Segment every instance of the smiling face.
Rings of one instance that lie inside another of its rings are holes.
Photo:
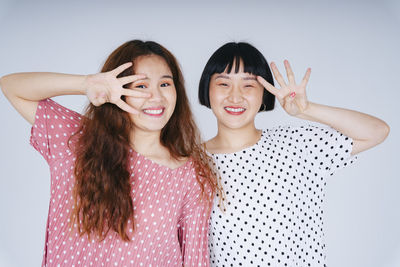
[[[134,124],[134,129],[139,129],[145,131],[156,131],[160,132],[167,123],[174,111],[176,100],[176,92],[171,71],[165,60],[161,57],[156,55],[150,55],[148,56],[142,56],[136,59],[134,63],[134,74],[146,74],[146,78],[132,83],[131,88],[151,93],[151,97],[145,98],[126,97],[126,102],[130,105],[139,110],[140,114],[130,114],[132,120]]]
[[[262,103],[263,92],[264,88],[256,81],[256,76],[243,71],[243,64],[240,64],[239,70],[236,74],[233,67],[231,72],[216,73],[211,76],[209,90],[210,106],[217,119],[219,126],[223,126],[232,129],[238,129],[250,126],[250,127],[254,127],[254,119]]]

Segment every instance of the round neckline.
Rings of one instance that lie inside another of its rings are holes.
[[[262,139],[263,139],[265,132],[264,130],[261,130],[261,135],[257,142],[249,146],[239,150],[233,152],[225,153],[212,153],[208,151],[206,152],[209,154],[213,156],[217,156],[232,155],[238,153],[243,153],[241,152],[246,151],[252,149],[257,146],[258,146]]]
[[[192,161],[190,157],[182,164],[175,168],[171,168],[165,165],[159,163],[141,154],[133,149],[130,149],[130,153],[135,154],[136,154],[136,159],[139,159],[144,162],[148,162],[150,164],[155,165],[159,168],[161,168],[171,172],[176,171],[187,167],[185,166],[187,165]],[[132,156],[131,158],[133,158]]]

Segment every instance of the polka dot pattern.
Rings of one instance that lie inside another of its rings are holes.
[[[74,144],[67,145],[71,134],[77,131],[81,119],[81,115],[58,104],[49,99],[40,102],[37,109],[35,122],[32,128],[31,143],[38,152],[45,158],[49,165],[51,174],[51,192],[44,254],[42,266],[187,266],[209,266],[208,237],[208,206],[199,198],[201,190],[196,178],[193,163],[190,159],[181,167],[173,169],[158,164],[131,150],[130,155],[131,186],[134,209],[134,216],[135,230],[131,231],[133,222],[129,222],[128,230],[132,241],[126,242],[119,238],[118,234],[110,231],[104,240],[88,239],[87,235],[80,237],[76,230],[78,225],[70,226],[70,214],[73,206],[72,191],[74,180],[73,172],[75,158],[70,149]]]
[[[327,177],[354,160],[350,155],[353,140],[330,128],[321,128],[314,126],[305,127],[279,127],[263,131],[260,139],[255,145],[234,153],[212,155],[216,169],[220,174],[225,193],[225,206],[221,208],[217,198],[211,214],[209,239],[210,265],[219,267],[234,266],[325,266],[326,262],[323,222],[325,189]]]

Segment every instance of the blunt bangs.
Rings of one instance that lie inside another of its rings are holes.
[[[253,46],[247,43],[240,42],[240,43],[231,42],[224,45],[214,52],[214,53],[207,62],[200,79],[199,88],[199,93],[198,95],[200,104],[210,108],[209,93],[209,88],[211,76],[216,73],[223,73],[226,69],[229,74],[233,71],[237,74],[239,71],[240,63],[243,62],[244,72],[263,77],[265,79],[271,84],[274,85],[273,78],[268,63],[262,54]],[[259,111],[265,111],[274,109],[275,98],[274,95],[265,90],[264,91],[262,104]]]

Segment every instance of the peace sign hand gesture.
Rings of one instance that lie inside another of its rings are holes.
[[[288,85],[285,81],[283,77],[279,71],[275,63],[272,62],[270,65],[274,76],[281,88],[278,89],[269,83],[263,78],[261,76],[257,76],[258,82],[264,86],[264,88],[274,95],[278,100],[283,108],[289,115],[296,116],[300,115],[307,109],[309,102],[306,95],[306,86],[308,82],[312,69],[308,68],[300,84],[296,84],[293,72],[289,63],[286,59],[284,62],[288,80]]]
[[[127,89],[123,88],[123,85],[134,82],[141,79],[145,78],[146,76],[142,74],[126,76],[125,77],[117,78],[118,75],[128,68],[132,66],[132,62],[128,62],[108,72],[94,74],[92,75],[88,75],[86,81],[86,94],[88,98],[93,105],[98,106],[108,102],[116,105],[123,110],[130,113],[134,114],[138,114],[140,112],[134,108],[121,99],[122,96],[126,96],[146,98],[151,97],[150,93],[143,92],[138,90],[131,89]]]

